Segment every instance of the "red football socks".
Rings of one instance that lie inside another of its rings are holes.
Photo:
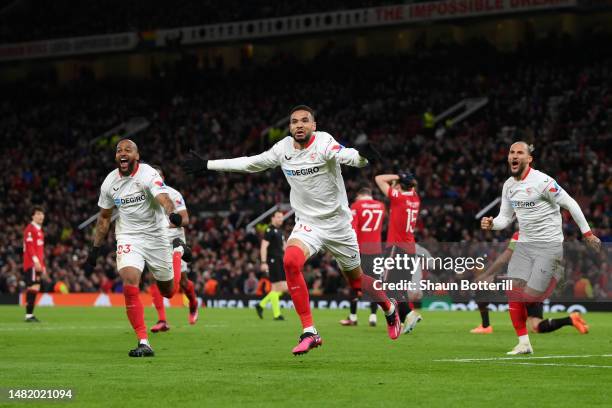
[[[184,291],[189,301],[189,307],[192,308],[197,307],[198,303],[197,298],[195,292],[194,284],[191,280],[187,280],[187,286],[185,290]]]
[[[144,309],[139,296],[139,288],[136,286],[124,285],[123,291],[125,299],[126,310],[128,318],[139,340],[147,339],[147,335],[146,326],[144,320]]]
[[[173,251],[172,264],[173,270],[174,288],[171,297],[179,291],[181,276],[181,271],[182,251]]]
[[[379,290],[375,289],[374,284],[374,280],[372,277],[362,273],[360,277],[361,282],[363,290],[371,297],[372,301],[377,303],[381,307],[383,311],[388,312],[391,306],[391,303],[388,298],[386,294],[383,290]]]
[[[528,334],[528,331],[526,326],[527,316],[527,311],[524,302],[509,301],[509,311],[512,323],[515,329],[517,336],[522,336]]]
[[[306,259],[301,248],[297,246],[291,245],[286,248],[283,261],[289,292],[293,302],[295,309],[301,320],[303,328],[305,328],[313,326],[313,320],[310,308],[309,292],[303,276],[303,269]]]
[[[163,298],[156,283],[153,283],[150,287],[150,293],[152,297],[153,303],[157,311],[158,315],[158,320],[166,321],[166,313]]]

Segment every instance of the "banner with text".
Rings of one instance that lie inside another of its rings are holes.
[[[156,41],[158,46],[168,46],[175,47],[181,44],[192,44],[255,39],[259,38],[285,36],[296,34],[312,33],[412,23],[515,13],[572,8],[578,5],[578,0],[446,0],[424,3],[378,7],[289,16],[274,18],[177,28],[157,31]]]
[[[60,39],[21,43],[17,43],[0,45],[0,61],[23,60],[28,59],[57,57],[98,53],[125,51],[134,49],[141,41],[136,33],[130,32],[116,34]]]
[[[124,51],[140,48],[145,49],[153,47],[176,47],[182,45],[242,40],[310,33],[365,28],[443,20],[558,9],[578,7],[578,0],[444,0],[424,3],[367,8],[288,16],[267,19],[243,21],[140,32],[129,32],[123,33],[0,45],[0,62],[5,61]]]

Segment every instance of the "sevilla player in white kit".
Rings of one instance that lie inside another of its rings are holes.
[[[86,261],[89,267],[95,266],[101,246],[109,230],[113,209],[117,208],[119,216],[115,225],[115,233],[117,241],[117,269],[123,281],[123,291],[126,303],[127,316],[139,340],[138,346],[129,352],[129,357],[147,357],[155,355],[148,342],[146,326],[144,322],[144,309],[139,297],[139,282],[145,263],[152,274],[163,296],[170,297],[177,291],[180,278],[180,262],[184,249],[180,247],[173,249],[168,237],[169,227],[179,227],[182,223],[182,217],[175,212],[175,207],[161,176],[150,166],[139,162],[138,148],[133,141],[125,139],[117,144],[115,160],[118,167],[110,173],[103,182],[98,203],[100,211],[97,221],[93,246]]]
[[[191,261],[191,251],[186,245],[186,237],[184,227],[189,224],[189,216],[184,198],[180,192],[166,184],[169,195],[175,206],[176,213],[180,215],[182,219],[181,227],[175,228],[170,228],[168,234],[168,238],[174,247],[182,246],[185,251],[182,258],[180,267],[181,271],[180,287],[188,299],[189,303],[189,314],[188,318],[189,324],[193,325],[197,322],[198,316],[198,301],[195,293],[194,284],[187,276],[189,271],[187,261]],[[153,333],[169,331],[170,327],[167,322],[165,307],[162,296],[157,285],[154,284],[150,286],[150,291],[154,305],[158,314],[158,322],[150,329]],[[158,166],[152,166],[159,174],[164,182],[166,182],[163,170]]]
[[[266,152],[253,156],[222,160],[205,160],[194,153],[183,165],[186,172],[197,173],[209,170],[243,172],[257,172],[280,166],[291,188],[290,203],[296,214],[296,224],[288,241],[283,261],[289,291],[295,308],[301,320],[303,331],[298,344],[293,350],[294,355],[303,354],[323,343],[314,325],[309,300],[309,292],[303,276],[303,266],[308,258],[323,249],[330,251],[335,258],[353,290],[365,289],[386,313],[389,338],[396,339],[400,333],[399,319],[395,310],[395,301],[388,299],[383,291],[376,291],[373,287],[373,278],[362,274],[357,237],[351,225],[352,217],[341,172],[341,164],[362,168],[378,155],[368,143],[359,151],[340,145],[329,133],[317,131],[313,109],[301,104],[290,111],[290,136],[285,137]]]
[[[562,221],[560,207],[567,209],[583,234],[583,239],[588,246],[596,251],[600,251],[600,241],[592,232],[579,206],[574,199],[565,192],[552,177],[530,167],[533,160],[532,153],[534,149],[522,140],[511,145],[508,157],[511,176],[504,184],[502,192],[500,213],[496,218],[484,217],[481,221],[481,228],[487,230],[501,230],[512,224],[513,214],[517,216],[520,232],[519,239],[511,258],[508,268],[508,276],[513,279],[513,290],[509,295],[509,308],[513,324],[525,329],[517,331],[519,343],[509,354],[529,354],[533,352],[526,329],[527,309],[532,304],[537,304],[550,295],[562,273],[563,241]]]

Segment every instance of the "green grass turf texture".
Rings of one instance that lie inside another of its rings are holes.
[[[1,406],[93,406],[97,407],[308,406],[375,407],[380,406],[443,407],[525,407],[537,405],[543,407],[612,406],[612,357],[533,359],[538,356],[579,355],[612,355],[612,313],[594,313],[584,315],[591,327],[591,334],[581,335],[571,326],[553,333],[531,336],[536,355],[512,360],[465,362],[442,362],[434,360],[462,358],[500,358],[515,345],[516,339],[507,313],[491,313],[494,335],[473,335],[468,332],[481,321],[478,312],[423,312],[424,319],[413,333],[392,341],[388,339],[380,311],[378,328],[367,326],[367,311],[359,310],[360,326],[342,328],[337,321],[346,316],[346,310],[314,310],[315,321],[324,342],[323,346],[296,358],[290,353],[301,330],[294,310],[284,310],[285,322],[273,321],[268,308],[264,320],[258,319],[253,309],[203,309],[197,326],[188,326],[186,309],[168,308],[169,332],[149,335],[156,354],[155,358],[129,358],[126,353],[137,344],[123,308],[37,308],[36,315],[42,320],[41,324],[24,324],[22,307],[4,306],[0,308],[0,387],[35,388],[71,388],[76,391],[72,402],[0,403]],[[157,320],[154,308],[144,308],[148,327]]]

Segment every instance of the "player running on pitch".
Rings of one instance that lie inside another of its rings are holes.
[[[386,248],[388,257],[406,254],[415,257],[415,239],[414,235],[420,207],[420,199],[416,190],[416,181],[414,175],[409,172],[402,172],[398,174],[384,174],[375,176],[375,181],[380,190],[390,200],[390,211]],[[399,317],[403,327],[402,331],[406,334],[411,332],[422,318],[418,312],[411,310],[410,301],[407,293],[403,293],[398,299],[399,311]],[[387,278],[394,282],[403,279],[410,279],[414,276],[405,277],[406,271],[390,271]]]
[[[360,251],[361,263],[363,269],[365,273],[374,278],[375,276],[373,270],[374,258],[382,256],[382,248],[381,241],[382,229],[386,213],[385,204],[372,198],[372,189],[369,187],[363,187],[359,189],[355,202],[351,205],[352,217],[352,226],[356,233]],[[350,313],[347,319],[340,320],[340,324],[344,326],[356,326],[358,322],[357,317],[357,303],[361,293],[352,293],[352,298],[350,302]],[[376,312],[378,305],[374,302],[370,302],[370,308],[369,325],[375,327],[377,322]]]
[[[511,224],[514,214],[518,218],[520,232],[519,239],[508,266],[508,276],[513,279],[513,290],[509,295],[509,308],[512,321],[520,341],[509,354],[532,354],[533,350],[527,332],[526,323],[529,312],[525,308],[532,307],[551,294],[561,274],[561,265],[563,254],[563,234],[560,207],[567,209],[579,227],[586,245],[596,251],[600,250],[601,242],[592,232],[579,206],[574,199],[561,188],[553,178],[531,167],[533,147],[522,141],[511,144],[508,159],[511,176],[504,184],[502,192],[500,214],[496,217],[482,217],[481,228],[485,230],[501,230]],[[557,328],[539,328],[538,322],[538,331],[550,331]]]
[[[189,324],[193,325],[197,322],[198,316],[198,301],[196,296],[193,282],[188,279],[188,263],[191,259],[191,251],[186,245],[185,226],[189,225],[189,216],[184,198],[181,193],[166,184],[166,188],[171,199],[175,206],[175,211],[181,216],[182,220],[181,226],[176,228],[170,228],[168,238],[174,247],[182,246],[185,251],[182,257],[181,264],[181,272],[180,287],[187,297],[189,301],[189,314],[188,318]],[[163,298],[157,285],[153,284],[150,289],[154,305],[158,314],[158,322],[151,328],[151,332],[156,333],[160,331],[166,332],[171,328],[167,323],[165,307]],[[162,169],[158,166],[152,166],[158,173],[161,177],[164,185],[166,180]]]
[[[178,214],[160,175],[150,166],[139,162],[138,146],[132,141],[124,138],[117,145],[115,157],[117,168],[108,174],[102,185],[98,203],[100,211],[97,221],[93,244],[86,262],[90,269],[96,265],[102,243],[109,230],[113,208],[117,208],[119,216],[115,225],[115,232],[117,243],[117,269],[123,281],[123,291],[125,299],[127,316],[138,338],[138,346],[129,352],[129,357],[148,357],[155,355],[148,341],[146,326],[144,320],[144,310],[139,295],[140,278],[145,264],[151,272],[163,296],[171,298],[177,290],[180,279],[180,263],[184,249],[180,246],[173,249],[168,238],[169,222],[171,227],[181,227],[183,218]]]
[[[290,111],[290,135],[283,139],[266,152],[253,156],[222,160],[206,160],[195,154],[182,165],[187,173],[199,173],[207,170],[245,172],[257,172],[280,166],[291,188],[290,203],[296,214],[296,224],[288,241],[283,260],[288,287],[294,306],[301,320],[303,331],[298,344],[293,350],[294,355],[303,354],[323,343],[315,327],[310,308],[308,288],[303,276],[303,267],[308,258],[323,249],[329,250],[335,258],[353,290],[365,289],[380,304],[387,317],[389,338],[396,339],[400,333],[400,326],[394,300],[389,300],[384,292],[374,290],[372,278],[362,274],[358,245],[355,232],[351,226],[351,213],[348,202],[340,165],[344,164],[362,168],[378,155],[367,142],[361,152],[341,145],[328,133],[317,131],[313,109],[301,104]]]

